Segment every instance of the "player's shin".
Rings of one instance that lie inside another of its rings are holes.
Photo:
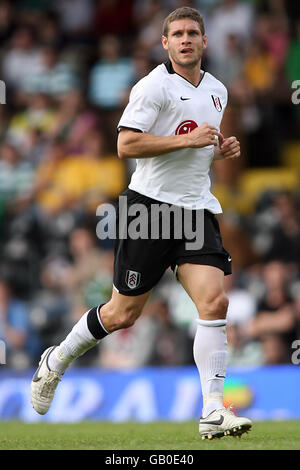
[[[93,308],[84,314],[76,324],[66,338],[60,344],[60,345],[53,350],[49,357],[48,362],[50,369],[62,375],[66,369],[74,359],[84,354],[88,350],[95,346],[98,342],[108,334],[102,324],[100,314],[101,306]]]
[[[201,383],[203,399],[203,404],[202,417],[206,417],[213,411],[223,407],[223,392],[226,370],[227,345],[226,332],[226,319],[220,320],[207,321],[199,319],[197,322],[197,329],[194,342],[194,358],[199,372]]]

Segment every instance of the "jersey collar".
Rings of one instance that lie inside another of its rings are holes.
[[[175,72],[171,61],[169,58],[164,64],[169,74],[175,74],[179,76],[185,80],[194,87],[197,88],[201,83],[205,74],[205,70],[204,72],[200,79],[199,83],[196,86],[184,77],[181,75]]]

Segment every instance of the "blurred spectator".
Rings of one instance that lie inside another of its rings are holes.
[[[249,86],[259,95],[263,96],[269,94],[272,90],[276,75],[276,63],[272,55],[263,43],[258,40],[254,40],[250,45],[244,67],[244,71],[248,86]]]
[[[258,340],[249,339],[244,335],[243,330],[253,319],[256,313],[256,300],[251,293],[237,285],[237,274],[233,274],[225,277],[225,289],[229,300],[229,304],[227,316],[227,328],[228,350],[228,364],[231,366],[235,365],[244,366],[255,366],[263,364],[264,358],[261,345]]]
[[[133,10],[134,0],[97,0],[94,16],[94,24],[95,32],[97,36],[115,35],[121,38],[131,38],[135,32],[135,28],[133,16]]]
[[[40,20],[40,27],[38,31],[39,39],[43,47],[47,46],[52,47],[58,50],[63,48],[65,39],[62,30],[61,32],[61,27],[60,18],[57,12],[50,10],[46,10],[42,16]]]
[[[16,27],[16,20],[14,17],[14,15],[11,1],[7,0],[1,0],[0,5],[0,44],[3,48],[10,40],[13,34]],[[4,52],[1,52],[1,56],[2,54]]]
[[[13,88],[16,92],[20,88],[22,88],[24,81],[27,76],[35,71],[40,70],[41,64],[41,55],[40,50],[36,47],[32,30],[24,26],[20,26],[14,33],[12,37],[10,47],[4,54],[2,64],[2,76],[8,87]]]
[[[280,334],[274,333],[267,333],[261,336],[261,344],[263,355],[263,360],[265,365],[270,365],[288,363],[290,362],[290,352],[291,344],[287,345],[283,342]]]
[[[36,173],[36,184],[33,194],[41,211],[49,216],[64,210],[71,210],[78,214],[84,211],[94,213],[99,204],[117,197],[124,188],[126,180],[126,172],[123,163],[116,156],[104,155],[104,136],[98,131],[92,131],[84,137],[83,152],[79,154],[68,153],[65,142],[58,140],[54,141],[47,157],[38,165]]]
[[[128,90],[128,94],[125,96],[124,105],[127,105],[130,89],[141,79],[147,74],[150,73],[154,66],[150,59],[148,53],[143,49],[138,49],[133,52],[132,56],[133,72],[133,80]]]
[[[234,88],[236,81],[240,79],[242,75],[244,66],[244,51],[240,42],[239,37],[233,34],[229,34],[226,38],[225,49],[224,54],[216,66],[216,76],[221,77],[224,84],[231,89]]]
[[[263,266],[262,277],[265,287],[265,292],[264,296],[258,304],[256,317],[244,327],[243,332],[248,338],[259,339],[263,342],[270,339],[268,335],[276,335],[276,344],[280,344],[280,349],[287,352],[291,346],[293,340],[296,339],[296,326],[295,317],[291,295],[288,289],[288,283],[290,274],[286,266],[282,262],[273,261]],[[264,343],[269,346],[269,342]]]
[[[46,46],[41,51],[41,65],[40,70],[34,71],[26,77],[23,84],[23,88],[26,93],[40,93],[48,95],[58,99],[63,94],[79,86],[79,78],[71,66],[64,61],[63,63],[59,58],[58,51],[52,46]]]
[[[7,348],[7,361],[11,366],[18,367],[30,366],[32,359],[36,359],[40,352],[40,345],[38,337],[31,327],[29,319],[29,313],[25,303],[15,297],[12,292],[10,284],[3,279],[0,279],[0,338],[4,340]]]
[[[52,143],[47,156],[38,166],[36,173],[36,183],[33,192],[33,196],[43,217],[53,216],[64,210],[71,210],[80,209],[77,205],[83,190],[83,182],[81,178],[81,169],[80,160],[77,155],[68,155],[64,142],[57,140]]]
[[[233,274],[225,277],[225,289],[229,300],[229,304],[227,316],[227,320],[229,325],[236,325],[241,327],[251,321],[255,315],[256,311],[256,300],[253,295],[246,290],[241,287],[237,285],[237,274]]]
[[[34,93],[26,97],[27,107],[22,111],[15,113],[10,120],[7,132],[7,137],[13,144],[17,146],[21,154],[30,160],[31,156],[34,151],[38,141],[48,139],[56,121],[56,113],[51,105],[51,101],[47,95],[40,93]]]
[[[56,10],[60,17],[60,22],[62,30],[69,38],[76,40],[76,38],[83,36],[89,33],[91,29],[92,25],[93,13],[93,0],[87,0],[84,1],[80,0],[61,0],[58,2],[54,2],[54,6]]]
[[[113,36],[106,36],[101,39],[99,45],[100,61],[92,67],[90,76],[89,95],[92,103],[106,109],[119,109],[123,100],[123,96],[127,89],[133,78],[133,65],[130,59],[121,56],[120,43],[117,37]]]
[[[103,251],[97,244],[96,233],[83,225],[75,228],[70,235],[69,249],[73,260],[66,267],[63,272],[59,282],[68,294],[72,304],[72,315],[75,322],[82,315],[82,311],[99,304],[106,303],[109,299],[111,295],[111,289],[113,270],[113,253],[110,251]]]
[[[68,260],[62,256],[50,252],[46,258],[42,261],[40,273],[39,286],[31,297],[29,304],[30,314],[30,319],[31,323],[42,339],[44,348],[49,344],[56,343],[64,334],[70,324],[71,300],[65,291],[62,281],[64,274],[69,265]]]
[[[236,366],[245,367],[249,366],[253,367],[258,366],[265,364],[265,357],[262,345],[260,341],[247,338],[243,333],[242,329],[236,324],[229,324],[226,329],[227,333],[228,348],[227,355],[227,362],[229,366]]]
[[[116,128],[121,115],[121,111],[125,96],[129,86],[134,78],[134,70],[132,60],[121,55],[120,42],[118,38],[114,36],[104,36],[99,43],[99,50],[100,60],[91,68],[89,79],[89,88],[88,93],[90,101],[93,105],[99,106],[103,124],[108,135],[109,141],[115,143],[116,137]]]
[[[8,142],[4,142],[1,147],[0,152],[0,200],[7,211],[13,211],[17,209],[22,200],[26,198],[32,189],[34,181],[34,174],[33,167],[27,162],[22,160],[20,154],[15,146],[14,146]]]
[[[0,142],[4,141],[6,138],[6,134],[9,122],[10,117],[8,111],[9,111],[7,107],[2,105],[1,107],[0,105]]]
[[[66,156],[65,143],[59,139],[55,139],[51,144],[47,154],[37,166],[35,178],[35,186],[32,192],[31,198],[33,198],[42,212],[49,213],[63,207],[64,199],[65,197],[65,204],[67,204],[65,191],[60,187],[64,184],[60,180],[60,176],[69,179],[68,176],[62,170]],[[76,181],[73,182],[76,186]]]
[[[81,157],[86,168],[87,176],[87,191],[86,208],[94,211],[97,205],[102,202],[116,200],[121,193],[125,188],[127,182],[126,167],[123,162],[115,155],[107,152],[107,143],[103,133],[98,130],[91,130],[86,136],[83,145],[83,152]]]
[[[253,6],[249,3],[242,3],[237,0],[222,0],[218,6],[207,19],[206,31],[208,38],[208,51],[210,63],[210,69],[213,74],[218,70],[218,64],[224,56],[226,48],[226,38],[230,35],[234,35],[239,38],[242,44],[245,45],[249,39],[251,34],[253,21]]]
[[[256,24],[255,31],[256,36],[264,45],[269,52],[273,59],[276,64],[277,70],[283,65],[285,60],[287,48],[289,43],[288,26],[288,20],[286,15],[280,15],[272,14],[266,15],[260,15]]]
[[[166,61],[168,57],[165,50],[162,48],[161,43],[162,27],[165,17],[169,14],[165,7],[159,0],[150,0],[146,2],[137,2],[135,14],[137,22],[139,26],[139,32],[137,38],[139,48],[146,51],[153,62],[157,64],[163,61]]]
[[[294,195],[288,192],[280,192],[279,194],[274,196],[274,200],[272,206],[267,209],[270,215],[273,208],[273,221],[265,235],[265,242],[264,251],[260,253],[266,261],[271,260],[280,260],[283,262],[292,264],[296,267],[299,266],[300,254],[300,228],[299,209]],[[263,227],[258,230],[257,236],[259,236],[260,231],[265,229]]]
[[[59,97],[58,104],[56,111],[56,116],[55,123],[50,133],[50,137],[54,139],[65,139],[68,151],[74,153],[81,153],[83,150],[83,142],[87,133],[91,130],[96,128],[99,124],[99,117],[96,112],[90,109],[86,106],[85,99],[81,90],[77,89],[73,89],[64,94]]]
[[[52,8],[54,3],[55,3],[54,0],[43,0],[42,2],[39,0],[17,0],[17,3],[20,14],[22,21],[26,23],[27,25],[27,21],[30,21],[30,16],[34,16],[38,18],[40,18],[40,14],[43,12]]]
[[[278,83],[278,71],[277,64],[272,54],[261,40],[253,38],[248,48],[244,64],[244,85],[252,96],[250,103],[252,114],[252,126],[250,126],[248,134],[248,150],[250,155],[249,164],[256,167],[275,166],[279,165],[279,151],[282,135],[278,126],[278,122],[276,108],[276,97],[279,97],[279,92],[273,97],[275,88]]]

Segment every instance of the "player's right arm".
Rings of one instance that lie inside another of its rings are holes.
[[[158,136],[151,133],[151,129],[161,113],[166,112],[167,93],[164,84],[164,79],[158,68],[151,73],[139,81],[131,90],[129,102],[124,111],[119,123],[118,128],[119,132],[117,146],[119,159],[136,158],[150,158],[186,148],[199,148],[211,145],[218,145],[218,141],[216,138],[218,132],[216,128],[205,123],[187,134],[164,136]]]
[[[218,140],[216,137],[222,137],[222,136],[215,127],[205,123],[187,134],[175,135],[162,137],[143,132],[139,132],[129,129],[121,129],[119,133],[117,145],[119,159],[136,158],[149,158],[186,148],[200,148],[211,145],[218,146]]]

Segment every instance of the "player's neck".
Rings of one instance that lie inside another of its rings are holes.
[[[201,66],[201,62],[195,66],[190,68],[177,64],[173,61],[171,61],[172,63],[173,68],[174,72],[181,76],[187,80],[195,86],[198,86],[200,82],[202,77]]]

